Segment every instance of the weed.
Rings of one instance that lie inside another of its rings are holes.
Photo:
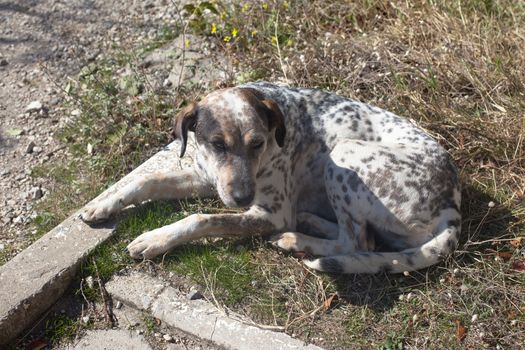
[[[150,316],[144,316],[143,318],[143,322],[147,333],[152,335],[157,327],[156,319]]]
[[[67,316],[63,315],[57,315],[57,316],[46,321],[45,326],[45,336],[53,345],[57,345],[60,341],[67,340],[72,340],[80,329],[80,325],[78,320],[71,319]]]

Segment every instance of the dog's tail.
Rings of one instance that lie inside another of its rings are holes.
[[[400,273],[418,270],[435,264],[442,260],[447,255],[453,252],[457,246],[460,227],[459,220],[455,220],[447,222],[446,227],[438,234],[429,241],[418,247],[406,249],[398,252],[356,252],[345,255],[322,257],[311,260],[304,260],[305,265],[315,270],[332,273],[341,274],[369,273],[371,274],[380,272],[395,273]]]

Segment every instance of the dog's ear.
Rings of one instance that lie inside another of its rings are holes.
[[[197,104],[191,103],[178,113],[175,119],[174,132],[175,138],[181,141],[181,146],[180,157],[184,156],[186,148],[188,131],[195,131],[195,126],[197,118]]]
[[[269,129],[271,130],[275,127],[275,135],[276,141],[279,147],[283,147],[286,133],[285,125],[284,121],[284,117],[278,105],[274,100],[270,99],[264,99],[260,101],[264,104],[268,111],[267,110]]]

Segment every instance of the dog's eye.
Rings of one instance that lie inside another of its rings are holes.
[[[226,146],[224,142],[222,141],[216,141],[212,142],[213,147],[218,151],[220,151],[222,152],[226,150]]]
[[[263,141],[259,141],[257,142],[251,143],[250,146],[253,150],[258,150],[262,148],[264,144],[264,142]]]

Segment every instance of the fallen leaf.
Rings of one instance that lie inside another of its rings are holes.
[[[460,320],[455,320],[454,322],[456,325],[456,337],[458,341],[463,341],[466,336],[467,332],[467,328],[464,326],[462,324]]]
[[[27,350],[39,350],[45,348],[48,344],[49,343],[45,340],[40,338],[41,339],[37,339],[33,340],[30,344],[29,343],[26,347]]]
[[[333,293],[325,300],[323,304],[325,311],[330,309],[331,308],[334,301],[335,300],[339,299],[338,298],[337,294]]]
[[[521,242],[523,238],[524,237],[517,237],[517,238],[512,240],[509,242],[514,248],[519,249],[521,246]]]
[[[517,260],[513,262],[511,268],[516,271],[521,272],[525,272],[525,261],[521,260]]]
[[[512,253],[508,252],[496,252],[496,256],[500,258],[505,261],[507,261],[512,257]]]
[[[295,251],[297,252],[293,252],[292,254],[295,258],[302,259],[306,256],[306,252],[304,251]]]

